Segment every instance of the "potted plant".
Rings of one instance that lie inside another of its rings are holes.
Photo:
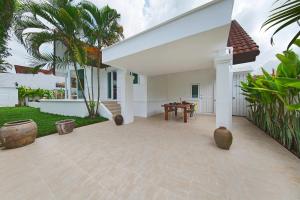
[[[20,121],[16,121],[5,123],[3,127],[0,130],[0,138],[2,145],[3,146],[8,149],[21,147],[30,144],[34,142],[37,135],[37,127],[36,123],[32,120],[22,120]]]
[[[59,134],[60,135],[71,133],[75,127],[75,120],[73,119],[66,119],[68,120],[63,120],[56,122],[56,127]]]
[[[232,143],[233,137],[232,138],[232,133],[225,127],[220,127],[214,131],[214,139],[216,144],[219,148],[229,150]]]
[[[124,121],[123,116],[121,115],[116,115],[114,118],[115,124],[118,126],[122,125]]]

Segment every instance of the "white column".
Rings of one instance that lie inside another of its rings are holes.
[[[224,50],[215,57],[216,80],[216,127],[224,126],[230,130],[232,127],[232,79],[233,75],[232,70],[232,61],[233,57],[230,51],[227,54],[225,50]]]
[[[121,105],[121,112],[124,119],[124,124],[128,124],[133,122],[134,121],[133,108],[133,78],[127,70],[120,70],[120,75],[118,81],[120,81]]]

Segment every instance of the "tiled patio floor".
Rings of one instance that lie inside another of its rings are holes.
[[[34,144],[14,150],[0,150],[0,199],[40,200],[53,199],[78,199],[83,200],[92,199],[99,200],[130,199],[134,200],[153,199],[161,200],[166,199],[225,200],[300,200],[300,160],[290,153],[243,118],[234,118],[234,126],[233,130],[234,142],[230,151],[221,150],[215,147],[212,135],[214,128],[214,116],[199,116],[186,124],[181,121],[164,121],[162,115],[147,119],[137,119],[133,124],[117,127],[110,121],[76,129],[74,133],[62,136],[52,135],[38,139]]]

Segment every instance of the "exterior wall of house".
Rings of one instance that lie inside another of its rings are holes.
[[[198,104],[197,108],[197,112],[202,113],[214,113],[214,101],[213,97],[214,92],[215,70],[213,69],[203,69],[201,70],[191,71],[158,76],[148,77],[148,100],[147,115],[149,116],[157,114],[163,111],[161,105],[169,102],[173,102],[186,101],[196,103]],[[192,98],[191,87],[194,83],[195,84],[199,85],[199,98]]]
[[[145,76],[141,75],[137,76],[139,77],[138,84],[133,84],[133,100],[134,116],[145,117],[147,117],[148,116],[147,111],[148,102],[146,101],[148,100],[147,97],[148,93],[147,89],[148,85],[148,78]]]
[[[172,102],[184,101],[192,102],[197,104],[197,113],[214,113],[215,111],[215,68],[208,68],[199,70],[156,76],[147,76],[139,75],[139,79],[138,84],[133,84],[133,102],[134,116],[145,117],[151,116],[163,112],[161,105],[165,103]],[[107,98],[108,91],[107,78],[108,72],[117,71],[117,101],[121,103],[121,84],[120,78],[122,70],[113,67],[100,70],[100,101],[107,101],[112,100]],[[192,98],[191,91],[191,86],[194,84],[199,85],[199,98]],[[96,101],[98,91],[97,90],[97,75],[95,67],[93,79],[94,83],[94,96]],[[86,68],[88,84],[91,90],[91,68]],[[241,110],[245,110],[244,105],[239,104],[237,109]],[[237,72],[234,74],[241,74],[246,75],[246,72]],[[236,83],[232,86],[236,89]],[[241,77],[236,75],[233,77]],[[87,91],[85,91],[86,95]]]

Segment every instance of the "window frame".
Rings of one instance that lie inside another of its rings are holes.
[[[190,97],[193,99],[199,99],[200,97],[200,84],[198,83],[192,83],[190,86]],[[197,97],[193,97],[193,86],[195,86],[195,84],[198,88],[197,89]]]
[[[134,77],[133,82],[134,85],[136,85],[140,84],[140,79],[139,74],[132,72],[130,72],[130,75]],[[134,81],[136,80],[136,82]],[[135,78],[136,76],[136,79]]]

